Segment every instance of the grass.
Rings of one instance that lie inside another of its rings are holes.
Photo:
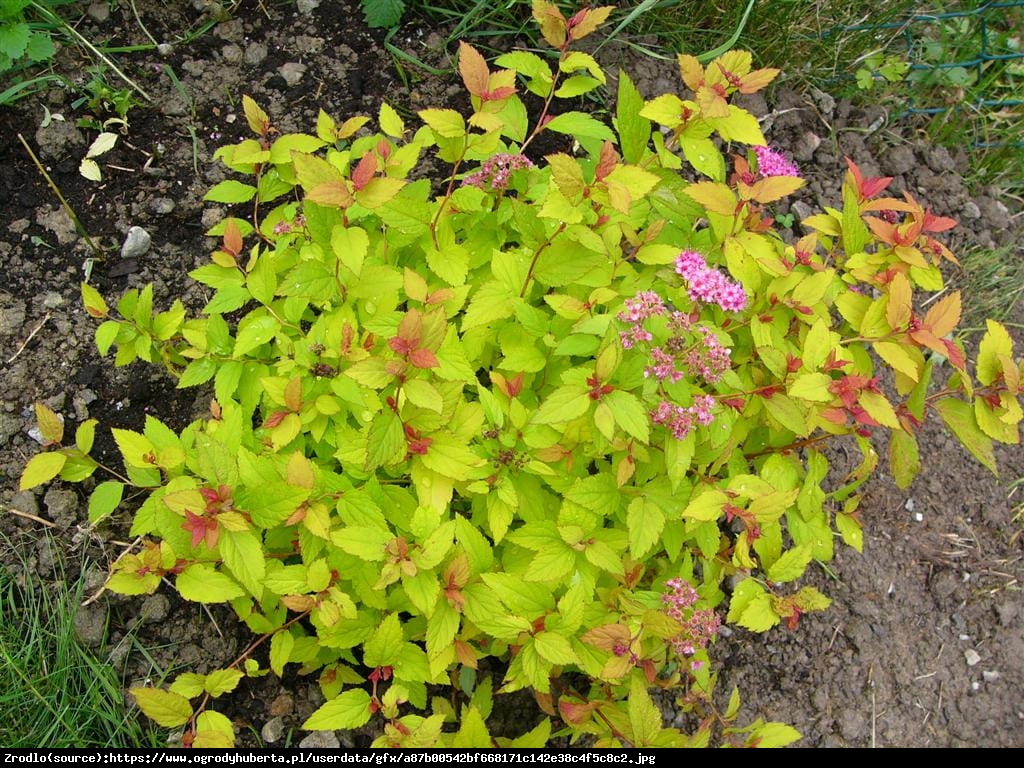
[[[16,569],[0,564],[0,744],[7,748],[30,747],[70,748],[75,747],[152,747],[160,744],[128,711],[118,673],[108,661],[96,658],[78,639],[74,626],[75,615],[83,596],[83,581],[66,582],[66,569],[59,567],[53,583],[43,583],[36,579],[30,565],[23,560]],[[16,551],[10,540],[2,538],[0,549]],[[51,551],[58,551],[60,543],[50,540]]]

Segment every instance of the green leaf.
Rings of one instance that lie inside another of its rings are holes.
[[[788,390],[788,396],[816,402],[830,402],[834,396],[828,391],[832,379],[826,374],[819,371],[797,375],[790,384]]]
[[[384,560],[386,556],[385,546],[395,537],[389,532],[375,527],[351,525],[332,531],[332,542],[340,549],[365,561],[374,562]]]
[[[229,602],[234,599],[245,595],[245,590],[235,581],[225,574],[215,570],[212,566],[202,563],[196,563],[184,569],[177,577],[175,583],[176,588],[184,599],[201,603],[216,603]]]
[[[630,680],[630,691],[627,704],[632,735],[631,746],[640,747],[652,745],[662,729],[662,717],[659,709],[652,699],[641,675],[633,674]]]
[[[659,539],[664,528],[665,522],[665,513],[653,502],[644,498],[635,498],[629,505],[627,516],[627,520],[630,548],[630,555],[637,560],[644,558]]]
[[[581,416],[588,411],[592,402],[589,396],[589,390],[583,386],[563,386],[553,391],[542,403],[534,414],[532,421],[536,424],[551,424],[568,422]]]
[[[635,395],[622,390],[615,390],[604,396],[603,400],[610,408],[616,424],[633,437],[645,444],[649,442],[649,428],[650,420],[646,410]]]
[[[27,464],[21,476],[18,489],[22,491],[33,488],[49,481],[56,477],[64,467],[68,457],[64,453],[56,452],[45,452],[32,457]]]
[[[381,621],[371,637],[364,645],[363,663],[368,667],[393,666],[397,662],[401,654],[404,643],[404,634],[398,613],[389,613],[387,617]]]
[[[934,404],[946,424],[957,438],[972,455],[995,475],[999,475],[994,453],[992,441],[979,427],[971,404],[958,399],[948,398],[939,401]]]
[[[162,727],[171,728],[185,724],[192,716],[193,712],[190,702],[181,695],[160,689],[152,688],[134,688],[129,691],[134,697],[139,707],[145,715]]]
[[[88,507],[88,519],[90,524],[94,525],[111,514],[121,502],[124,484],[117,481],[106,481],[97,485],[90,496]]]
[[[286,628],[275,632],[271,639],[269,654],[269,664],[273,672],[280,677],[283,675],[285,665],[290,660],[290,656],[296,640]]]
[[[789,725],[779,722],[769,722],[758,726],[751,731],[746,743],[762,748],[779,748],[795,742],[802,738],[800,733]]]
[[[125,465],[147,469],[154,467],[155,457],[155,449],[150,440],[143,435],[130,430],[112,428],[111,431],[123,457]]]
[[[397,27],[405,10],[405,0],[364,0],[361,4],[367,26],[371,28],[388,28]]]
[[[724,506],[728,501],[728,497],[724,491],[716,488],[697,489],[682,513],[682,518],[708,522],[716,520],[722,515]]]
[[[239,322],[237,335],[233,352],[234,357],[241,357],[274,337],[280,329],[280,322],[274,317],[263,313],[265,309],[260,308],[259,312],[254,312],[247,315]]]
[[[243,183],[236,180],[226,180],[217,184],[208,191],[203,199],[207,201],[227,204],[249,202],[255,195],[257,190],[255,186]]]
[[[361,689],[352,689],[342,693],[316,710],[301,726],[305,730],[336,730],[357,728],[368,722],[371,716],[370,705],[371,701],[369,693]]]
[[[244,676],[243,671],[236,669],[219,669],[211,672],[206,676],[204,686],[205,690],[211,697],[216,698],[225,693],[233,691]]]
[[[26,21],[17,21],[15,22],[4,22],[0,27],[0,53],[15,61],[24,54],[32,31]]]
[[[614,142],[616,137],[607,126],[588,114],[581,112],[571,111],[560,114],[554,117],[544,125],[545,129],[575,137],[585,137]]]
[[[543,631],[536,634],[533,639],[535,651],[545,660],[553,664],[562,665],[579,663],[579,658],[566,637],[553,632]]]
[[[394,412],[389,409],[376,415],[371,423],[367,437],[367,470],[372,470],[380,466],[392,465],[402,461],[406,455],[407,449],[404,432],[401,420]]]
[[[253,522],[262,528],[273,528],[283,523],[309,496],[311,490],[290,485],[282,481],[272,481],[253,488],[241,488],[235,495],[235,505],[237,509],[248,512]],[[250,554],[255,550],[249,549]]]
[[[615,127],[619,135],[619,143],[624,159],[627,163],[635,164],[640,162],[649,143],[651,132],[651,123],[640,114],[645,105],[643,97],[625,72],[620,71],[617,95]]]
[[[463,710],[459,725],[459,730],[453,737],[451,746],[455,749],[491,749],[494,744],[486,726],[484,717],[476,707],[472,706]]]
[[[786,551],[769,569],[766,574],[769,581],[783,583],[795,580],[803,575],[812,557],[812,547],[808,545],[803,545]]]
[[[237,531],[223,530],[219,539],[219,551],[225,564],[235,578],[256,598],[260,599],[263,595],[266,566],[263,547],[258,537],[250,531]]]
[[[426,453],[420,457],[424,466],[440,475],[459,481],[466,480],[472,476],[473,470],[484,465],[484,460],[470,449],[465,442],[446,432],[431,433],[432,442]]]

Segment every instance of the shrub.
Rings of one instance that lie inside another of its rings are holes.
[[[458,68],[472,101],[469,116],[445,108],[422,109],[416,129],[383,103],[373,133],[365,115],[338,121],[321,112],[314,134],[284,134],[253,100],[243,100],[251,136],[215,154],[240,177],[215,185],[207,200],[247,206],[209,231],[218,241],[210,262],[190,274],[214,293],[198,317],[188,317],[181,300],[155,313],[152,288],[125,293],[114,313],[91,285],[81,287],[102,353],[116,347],[117,366],[140,359],[167,366],[182,387],[212,386],[210,414],[177,434],[149,415],[142,432],[114,429],[126,476],[96,485],[89,506],[94,524],[117,508],[126,484],[149,492],[131,524],[142,545],[116,562],[107,587],[122,594],[150,594],[168,579],[186,601],[229,604],[258,638],[231,667],[132,691],[144,713],[165,727],[185,726],[184,742],[196,747],[233,744],[232,724],[210,702],[267,669],[317,673],[326,701],[303,725],[308,729],[351,729],[375,722],[377,746],[542,746],[561,734],[603,746],[778,745],[798,737],[780,722],[737,726],[738,691],[723,711],[710,705],[715,676],[711,652],[722,620],[757,633],[829,606],[827,596],[798,582],[810,563],[831,560],[836,538],[861,549],[858,492],[879,461],[872,438],[888,432],[890,472],[903,487],[921,470],[915,433],[934,410],[973,455],[994,470],[992,440],[1016,440],[1019,374],[1005,328],[990,321],[971,376],[962,345],[950,338],[961,314],[959,293],[943,294],[922,313],[914,294],[943,292],[942,261],[956,259],[935,236],[955,225],[913,199],[882,196],[891,180],[866,177],[850,162],[841,205],[804,220],[808,233],[792,244],[775,232],[768,206],[804,184],[797,169],[767,143],[755,118],[729,100],[765,87],[778,71],[752,68],[750,54],[730,51],[704,66],[692,56],[678,56],[686,96],[666,94],[645,102],[626,74],[619,77],[614,128],[561,104],[605,84],[602,68],[572,44],[596,30],[611,9],[591,8],[566,19],[551,3],[536,0],[533,11],[558,60],[520,51],[498,57],[494,71],[473,47],[461,45]],[[31,459],[21,485],[89,477],[95,421],[78,426],[75,447],[60,447]],[[546,716],[525,734],[493,738],[486,723],[496,694],[529,689]],[[827,490],[826,442],[843,436],[860,448],[861,462],[844,484]],[[664,726],[650,689],[671,691],[696,725],[689,734]],[[531,154],[538,136],[573,138],[579,150]],[[451,167],[445,178],[414,177],[431,153]],[[40,407],[42,432],[57,446],[63,437],[55,416]],[[939,358],[952,370],[945,384],[931,386]],[[541,103],[534,123],[528,119],[528,99]],[[885,368],[894,374],[891,392],[879,382]]]

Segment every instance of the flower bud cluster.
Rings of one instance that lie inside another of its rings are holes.
[[[711,410],[715,403],[714,398],[708,395],[697,395],[694,400],[694,404],[687,407],[677,405],[666,400],[661,401],[656,409],[650,412],[652,422],[664,426],[670,430],[674,438],[680,440],[685,439],[695,424],[706,426],[712,422],[714,417]]]

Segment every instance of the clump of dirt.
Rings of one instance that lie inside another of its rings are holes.
[[[17,478],[39,446],[30,434],[36,400],[63,414],[69,431],[89,417],[106,426],[139,429],[148,412],[177,429],[206,411],[208,401],[191,390],[180,391],[158,368],[137,363],[120,369],[98,357],[93,340],[95,321],[80,307],[79,284],[85,274],[108,298],[153,282],[157,306],[180,296],[192,309],[205,304],[204,289],[185,274],[208,259],[211,243],[202,232],[224,212],[202,200],[204,192],[227,175],[212,153],[247,134],[239,97],[251,94],[284,131],[309,131],[320,108],[336,118],[376,113],[383,99],[405,112],[458,103],[463,98],[458,76],[428,77],[407,66],[400,77],[380,35],[365,28],[355,3],[241,3],[233,15],[194,40],[131,55],[132,72],[154,101],[130,110],[128,131],[102,160],[104,180],[97,185],[79,176],[78,163],[94,133],[77,128],[70,95],[57,90],[0,114],[0,200],[8,220],[0,244],[7,279],[0,291],[0,357],[6,394],[0,409],[0,504],[0,531],[18,552],[0,552],[0,566],[43,581],[55,578],[53,539],[39,535],[49,527],[64,551],[85,549],[95,564],[86,579],[97,592],[107,567],[126,547],[126,517],[93,529],[86,526],[85,487],[60,484],[18,493]],[[1024,476],[1024,457],[1016,447],[997,450],[1002,477],[990,476],[932,421],[921,433],[922,477],[905,491],[898,490],[883,468],[868,486],[861,512],[866,534],[863,556],[840,546],[837,560],[811,577],[835,601],[830,611],[805,616],[795,632],[781,628],[757,635],[734,629],[716,645],[722,696],[739,684],[747,716],[790,722],[805,736],[800,746],[1024,746],[1024,603],[1024,537],[1007,490],[1009,481]],[[892,175],[895,190],[906,190],[961,223],[949,242],[953,250],[1018,244],[1007,258],[1021,258],[1022,219],[995,190],[968,190],[962,180],[968,157],[927,143],[908,125],[889,123],[882,107],[858,108],[820,93],[805,95],[781,89],[744,105],[758,116],[771,141],[800,164],[810,184],[776,212],[793,215],[795,237],[806,215],[839,202],[845,156],[856,160],[866,175]],[[81,607],[76,623],[81,637],[126,670],[127,685],[186,670],[203,671],[231,662],[252,639],[227,610],[184,603],[169,592],[133,599],[104,594]],[[243,743],[294,744],[306,736],[296,728],[323,700],[315,680],[291,676],[250,679],[227,703]],[[195,14],[213,3],[172,4],[141,0],[134,4],[149,34],[161,42],[196,24]],[[108,14],[85,15],[78,29],[88,37],[121,46],[149,42],[130,9],[122,3]],[[97,260],[20,145],[19,134],[30,143],[104,255]],[[623,64],[647,97],[677,86],[677,73],[648,59],[632,58]],[[390,42],[442,66],[449,60],[435,31],[411,27]],[[85,70],[79,52],[65,48],[57,62],[73,78]],[[324,746],[367,744],[368,734],[327,734]],[[143,227],[151,243],[121,255],[130,228]],[[513,734],[536,725],[529,708],[516,701],[522,727],[506,723]],[[152,662],[133,652],[129,634],[148,649]],[[113,444],[100,445],[100,458],[117,461]],[[622,63],[608,47],[610,65]]]

